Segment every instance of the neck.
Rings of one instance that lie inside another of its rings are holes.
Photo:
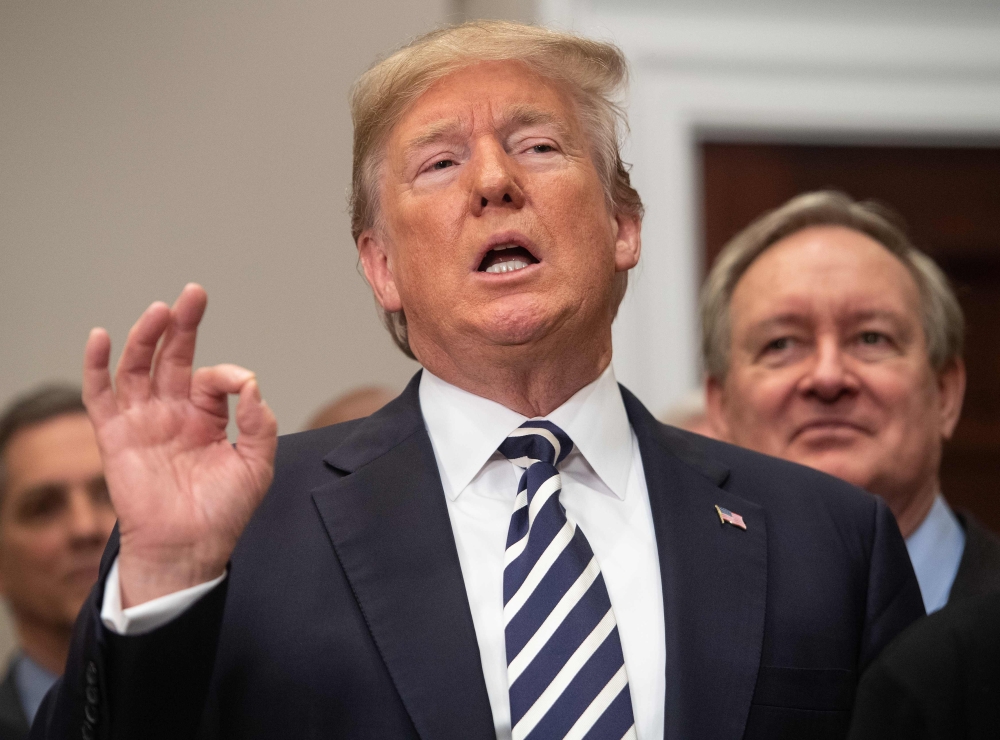
[[[494,401],[529,418],[548,415],[582,388],[597,379],[610,362],[612,352],[609,326],[605,340],[584,345],[578,342],[553,340],[515,346],[475,347],[465,353],[453,343],[449,351],[434,343],[421,343],[415,353],[423,366],[439,378],[468,392]]]
[[[923,522],[932,508],[939,486],[938,479],[934,478],[926,483],[920,490],[916,496],[897,496],[891,497],[883,495],[895,517],[900,531],[904,538],[909,537]]]
[[[22,619],[16,619],[16,627],[21,649],[28,657],[40,666],[55,675],[61,675],[64,671],[72,635],[71,626],[64,629],[56,629],[51,625],[42,625]]]

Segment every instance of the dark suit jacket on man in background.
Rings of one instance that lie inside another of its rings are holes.
[[[418,403],[419,373],[400,397],[369,418],[281,438],[274,482],[232,555],[228,579],[176,620],[146,635],[123,637],[104,629],[99,618],[104,584],[118,541],[113,535],[95,592],[79,617],[66,675],[39,712],[32,738],[77,738],[88,724],[100,738],[261,738],[494,739],[496,734],[440,475]],[[844,737],[858,677],[889,641],[923,612],[919,590],[893,516],[881,501],[825,474],[663,426],[624,388],[625,405],[641,451],[659,551],[666,639],[665,737],[719,740]],[[747,531],[720,522],[716,504],[742,515]]]
[[[916,623],[892,643],[865,674],[858,691],[857,711],[852,724],[850,740],[995,740],[1000,737],[1000,591],[963,599]]]
[[[16,659],[11,661],[6,677],[0,687],[0,740],[27,740],[29,729],[29,724],[22,705],[16,683],[15,675]]]
[[[970,513],[963,511],[955,511],[956,515],[965,532],[966,542],[956,577],[949,594],[949,604],[974,596],[1000,591],[1000,538],[977,521]]]

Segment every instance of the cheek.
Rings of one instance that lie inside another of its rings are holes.
[[[886,417],[886,423],[908,427],[916,423],[923,428],[937,412],[937,395],[932,382],[925,378],[909,374],[894,372],[873,373],[865,379],[865,385],[875,405],[881,408]]]
[[[41,573],[53,570],[57,565],[65,549],[64,545],[65,539],[58,527],[20,530],[15,533],[5,534],[5,544],[3,548],[3,558],[7,564],[20,570]]]
[[[454,274],[459,268],[463,274],[468,266],[466,262],[467,255],[460,253],[459,224],[433,217],[426,211],[422,216],[415,215],[410,219],[397,220],[390,232],[393,250],[390,256],[390,264],[397,287],[404,293],[411,286],[429,280],[432,285],[448,279],[449,274]]]
[[[759,375],[755,373],[749,373],[740,378],[732,397],[734,401],[734,411],[739,415],[749,419],[769,422],[760,429],[765,433],[772,431],[787,416],[790,401],[795,397],[795,379],[780,373],[770,373]]]

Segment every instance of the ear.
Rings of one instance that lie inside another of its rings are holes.
[[[713,432],[719,439],[727,441],[730,439],[730,432],[729,425],[724,412],[724,390],[723,383],[712,377],[708,377],[705,381],[706,415],[709,425]]]
[[[357,243],[358,251],[366,279],[371,287],[380,306],[388,312],[395,312],[402,309],[402,304],[393,274],[393,268],[385,238],[374,229],[367,229],[359,237]]]
[[[948,363],[938,374],[937,381],[938,385],[941,421],[941,431],[943,439],[950,439],[959,420],[962,408],[966,383],[966,374],[964,362],[961,358],[956,358]]]
[[[639,260],[641,249],[641,220],[638,216],[624,213],[619,213],[614,216],[613,228],[615,241],[615,268],[617,272],[625,272],[635,267]]]

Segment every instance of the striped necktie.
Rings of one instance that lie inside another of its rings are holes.
[[[635,737],[630,693],[617,626],[601,570],[586,538],[560,504],[561,478],[556,466],[570,453],[574,444],[560,428],[545,420],[530,420],[515,429],[499,447],[501,453],[524,471],[520,481],[506,546],[504,576],[504,624],[513,740],[550,740],[554,738],[586,738],[590,740],[621,740]]]

